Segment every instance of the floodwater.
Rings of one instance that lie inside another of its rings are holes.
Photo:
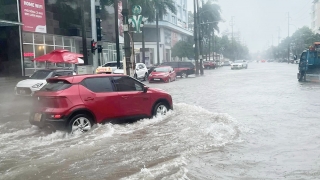
[[[203,77],[192,77],[165,84],[147,84],[151,87],[161,88],[167,91],[172,95],[174,102],[174,110],[166,116],[152,119],[144,119],[132,124],[122,125],[114,125],[108,124],[96,126],[91,132],[81,135],[69,135],[64,132],[58,132],[51,134],[47,134],[28,123],[28,109],[30,105],[30,98],[13,98],[11,87],[1,87],[0,118],[0,179],[21,179],[25,180],[44,179],[170,179],[302,179],[320,179],[320,114],[320,102],[318,98],[320,93],[320,84],[310,83],[301,83],[296,80],[297,65],[293,64],[269,63],[250,63],[248,69],[238,70],[230,70],[230,66],[212,70],[206,70]]]

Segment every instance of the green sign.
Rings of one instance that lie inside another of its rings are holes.
[[[146,18],[141,15],[140,15],[142,11],[142,10],[141,6],[137,5],[134,5],[132,8],[132,12],[134,15],[130,18],[128,20],[129,24],[131,24],[133,28],[135,28],[134,34],[135,33],[141,33],[141,32],[140,28],[143,27],[142,21],[143,22],[144,22],[148,19]]]

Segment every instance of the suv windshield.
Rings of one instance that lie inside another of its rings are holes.
[[[40,91],[58,91],[66,89],[70,87],[71,87],[72,83],[71,85],[69,82],[62,80],[58,80],[54,81],[54,80],[49,82],[44,86],[42,87]]]
[[[152,71],[156,72],[169,72],[169,68],[165,67],[161,68],[157,68]]]
[[[40,71],[36,71],[30,78],[31,79],[46,79],[50,77],[51,77],[52,73],[52,71],[44,70],[38,70]]]

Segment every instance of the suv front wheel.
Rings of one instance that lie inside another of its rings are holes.
[[[163,102],[161,102],[157,103],[154,107],[153,112],[153,116],[162,116],[167,114],[165,113],[167,113],[169,109],[167,104]]]
[[[75,115],[70,121],[68,125],[68,131],[73,134],[74,133],[84,133],[90,131],[93,125],[93,122],[91,117],[85,114],[77,114],[79,115]]]

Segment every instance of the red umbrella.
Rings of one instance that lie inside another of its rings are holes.
[[[81,54],[74,53],[64,49],[58,49],[53,51],[48,54],[46,54],[42,56],[40,56],[34,59],[34,61],[42,62],[46,62],[46,61],[54,63],[74,63],[72,64],[78,63],[78,59],[79,57],[83,57],[83,55]]]

